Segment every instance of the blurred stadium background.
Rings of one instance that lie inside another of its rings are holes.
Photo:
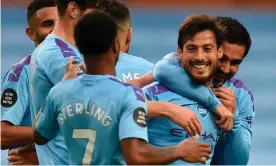
[[[249,164],[256,164],[260,165],[267,164],[276,164],[276,134],[275,130],[276,124],[276,65],[275,67],[276,57],[275,53],[276,47],[276,0],[270,0],[199,0],[195,1],[183,0],[130,0],[126,1],[131,9],[133,33],[133,39],[130,53],[136,56],[140,56],[154,63],[163,56],[168,53],[176,50],[176,45],[177,33],[179,26],[188,14],[199,13],[212,15],[229,16],[236,18],[247,27],[251,35],[253,42],[249,55],[245,59],[241,67],[237,77],[243,80],[244,82],[253,93],[255,98],[255,103],[256,119],[254,123],[254,133],[250,160]],[[1,53],[2,57],[1,64],[1,81],[11,65],[17,62],[33,51],[34,45],[25,34],[26,22],[26,7],[30,0],[2,0],[2,20],[2,34]],[[6,155],[7,151],[2,151],[1,158],[1,164],[7,164]]]

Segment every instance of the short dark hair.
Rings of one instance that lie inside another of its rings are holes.
[[[97,3],[97,0],[55,0],[56,2],[57,7],[58,11],[58,13],[61,17],[62,16],[64,15],[68,5],[71,2],[75,2],[79,7],[82,11],[83,11],[90,8],[95,8]]]
[[[99,0],[96,8],[105,12],[111,15],[115,20],[117,24],[118,28],[122,28],[122,25],[123,27],[125,23],[131,23],[131,21],[130,12],[128,8],[122,1],[118,0]]]
[[[77,47],[84,57],[89,55],[90,56],[105,53],[111,48],[115,41],[117,34],[117,28],[115,20],[108,14],[104,12],[96,10],[86,15],[79,21],[75,27],[75,31],[74,35]]]
[[[219,48],[221,46],[224,36],[224,31],[223,27],[218,24],[215,18],[207,16],[207,15],[194,14],[187,17],[184,21],[179,30],[178,41],[178,47],[181,48],[182,48],[185,43],[192,38],[198,33],[207,30],[209,30],[213,32],[216,38],[217,47]]]
[[[55,1],[56,0],[34,0],[30,3],[29,4],[27,10],[27,21],[29,21],[32,16],[39,10],[43,8],[50,7],[54,7],[56,6]]]
[[[217,20],[221,26],[225,27],[225,40],[229,42],[231,44],[235,44],[245,46],[244,58],[248,53],[249,51],[252,43],[249,32],[247,30],[239,21],[233,18],[229,17],[217,17]]]

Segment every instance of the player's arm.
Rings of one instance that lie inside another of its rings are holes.
[[[180,159],[184,159],[191,162],[206,162],[200,157],[204,157],[208,158],[211,150],[209,148],[207,144],[197,143],[196,140],[199,136],[175,146],[159,148],[151,145],[147,143],[148,139],[146,121],[146,116],[147,108],[145,95],[142,100],[139,94],[144,94],[141,89],[137,94],[137,90],[124,97],[125,100],[123,108],[123,112],[120,119],[119,128],[119,138],[120,138],[124,156],[127,164],[136,164],[134,165],[143,164],[141,165],[150,164],[168,164],[176,160]]]
[[[127,83],[129,83],[137,86],[141,88],[145,87],[147,85],[152,84],[150,83],[154,82],[154,78],[153,77],[152,72],[150,72],[138,78],[132,80]]]
[[[158,101],[158,98],[150,92],[147,88],[143,88],[144,93],[145,92],[147,100],[149,101],[147,103],[148,107],[147,118],[153,118],[166,117],[178,125],[184,128],[188,133],[191,136],[198,134],[201,134],[202,128],[199,118],[196,116],[194,112],[187,108],[176,105],[169,102]]]
[[[213,110],[221,104],[219,100],[209,89],[202,85],[196,84],[191,78],[185,70],[181,67],[179,62],[177,58],[177,54],[176,53],[172,53],[167,55],[162,59],[156,63],[153,69],[153,75],[154,79],[163,84],[169,89],[174,92],[180,95],[198,102],[200,103],[211,110]]]
[[[214,112],[221,121],[216,122],[224,129],[226,130],[230,130],[233,128],[227,124],[233,121],[233,115],[220,101],[209,89],[202,85],[197,84],[193,81],[185,70],[181,67],[176,54],[169,54],[163,58],[163,59],[156,63],[153,69],[153,73],[154,79],[163,84],[169,89],[174,92],[180,95],[198,102],[200,103]]]
[[[167,165],[177,160],[182,160],[193,163],[198,162],[205,164],[210,155],[211,151],[207,143],[201,143],[197,142],[199,135],[196,136],[186,140],[175,146],[161,147],[157,147],[149,144],[144,140],[132,138],[121,140],[121,144],[126,162],[130,165]]]
[[[224,165],[222,164],[231,165],[245,165],[248,163],[249,159],[249,155],[251,144],[252,138],[252,134],[253,132],[251,126],[253,122],[255,117],[254,106],[253,98],[246,92],[241,96],[238,96],[237,100],[238,104],[237,106],[238,108],[238,123],[239,123],[237,128],[233,128],[233,130],[226,133],[226,138],[219,141],[216,148],[213,159],[212,164],[219,165]]]
[[[28,84],[24,76],[24,68],[21,72],[20,78],[17,80],[15,80],[10,77],[11,71],[5,77],[2,89],[1,102],[1,115],[2,113],[1,122],[1,149],[10,149],[14,147],[22,146],[30,144],[34,142],[32,135],[32,128],[27,126],[19,126],[25,114],[28,110],[29,100]]]
[[[55,100],[52,96],[53,93],[55,93],[51,91],[54,89],[52,89],[46,99],[46,101],[39,112],[35,120],[34,127],[35,125],[33,133],[35,143],[39,145],[42,145],[47,143],[55,137],[57,133],[58,127],[58,123],[57,121],[54,103],[53,101]]]

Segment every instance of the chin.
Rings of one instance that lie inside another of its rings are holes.
[[[196,83],[205,85],[211,78],[211,76],[192,76],[193,79]]]

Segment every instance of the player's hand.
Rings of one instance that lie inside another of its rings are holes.
[[[62,80],[62,81],[74,78],[78,76],[78,71],[83,65],[83,63],[81,63],[73,64],[74,58],[75,57],[70,57],[69,61],[68,62],[66,67],[66,71],[64,76]]]
[[[154,82],[154,78],[153,77],[152,72],[150,72],[138,78],[132,80],[128,82],[127,83],[135,85],[138,87],[142,88],[147,85],[152,84],[150,83]]]
[[[181,127],[183,127],[187,132],[189,136],[193,136],[197,134],[201,135],[202,130],[202,126],[200,121],[196,114],[191,110],[185,107],[174,105],[178,107],[176,108],[175,108],[170,111],[168,111],[168,116],[170,119],[172,121]]]
[[[232,130],[233,126],[233,121],[234,117],[233,113],[229,110],[222,104],[220,105],[213,111],[216,115],[218,119],[216,121],[216,125],[217,123],[218,127],[223,129],[227,131]]]
[[[218,97],[224,106],[228,109],[234,114],[236,110],[236,97],[234,91],[230,88],[213,88],[212,90],[214,94]]]
[[[181,159],[188,162],[194,163],[199,162],[203,164],[204,164],[207,162],[205,161],[209,159],[211,152],[211,148],[210,150],[209,144],[205,143],[197,142],[198,138],[199,140],[199,135],[197,135],[191,138],[187,139],[186,139],[177,145],[178,146],[178,150],[180,153]]]
[[[9,160],[9,165],[37,165],[39,164],[37,156],[36,151],[26,152],[24,150],[24,154],[20,149],[15,149],[10,151],[9,150],[8,162]]]

